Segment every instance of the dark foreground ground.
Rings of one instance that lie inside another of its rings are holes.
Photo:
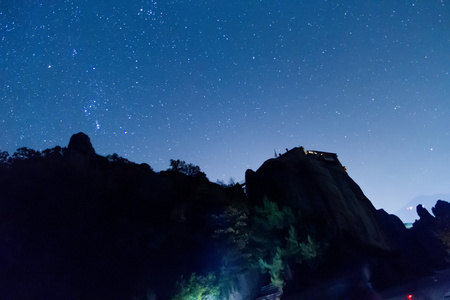
[[[380,294],[384,300],[405,300],[409,299],[414,300],[437,300],[446,299],[450,300],[450,269],[445,269],[447,270],[438,271],[434,274],[411,283],[403,285],[398,287],[392,288],[381,293]],[[412,297],[408,299],[408,295],[412,295]]]
[[[450,268],[445,270],[437,271],[432,275],[419,279],[403,285],[394,287],[381,292],[367,290],[363,294],[355,293],[355,290],[345,285],[344,281],[339,279],[335,281],[325,283],[322,285],[311,288],[295,294],[288,295],[284,295],[283,299],[288,300],[309,299],[307,300],[338,299],[365,300],[377,300],[381,299],[386,300],[450,300]],[[350,296],[346,293],[353,291]]]

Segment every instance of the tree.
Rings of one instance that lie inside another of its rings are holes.
[[[130,161],[128,159],[121,157],[116,153],[111,154],[113,155],[107,155],[106,157],[108,161],[123,164],[130,164]]]
[[[285,264],[283,261],[283,250],[282,250],[278,247],[277,246],[277,251],[272,259],[272,263],[270,264],[261,258],[259,259],[259,263],[262,269],[265,270],[267,269],[270,275],[270,277],[272,285],[276,287],[281,291],[285,284],[285,282],[283,272],[285,268]]]
[[[257,206],[254,210],[251,241],[253,242],[250,247],[253,252],[253,257],[258,258],[258,264],[263,270],[269,273],[272,284],[277,287],[281,291],[286,281],[292,278],[291,267],[295,264],[301,264],[304,262],[308,262],[317,257],[319,252],[319,245],[308,235],[305,241],[300,242],[295,229],[296,218],[289,206],[280,208],[277,203],[264,197],[262,206]]]
[[[318,256],[318,252],[319,246],[313,239],[310,235],[307,235],[306,241],[300,242],[297,236],[295,228],[291,225],[288,238],[286,238],[287,242],[284,251],[287,258],[292,257],[296,263],[302,263],[304,259],[307,261],[315,258]]]
[[[256,215],[257,213],[256,221],[260,223],[265,227],[270,230],[275,229],[282,229],[290,226],[295,220],[293,213],[289,207],[284,207],[280,210],[277,203],[269,200],[267,197],[264,197],[263,202],[263,207],[255,207]]]
[[[39,158],[41,157],[41,153],[38,151],[24,147],[20,147],[22,148],[18,148],[15,153],[11,157],[13,161],[21,161],[26,160]]]
[[[178,173],[185,174],[185,175],[199,178],[205,178],[206,180],[206,174],[201,171],[199,166],[196,166],[192,164],[188,164],[184,161],[171,159],[170,162],[171,169],[168,170],[174,172]]]
[[[63,148],[59,146],[57,146],[55,147],[50,149],[46,149],[43,151],[42,152],[42,156],[50,160],[58,160],[63,158],[67,150],[67,148]]]
[[[220,285],[222,294],[228,294],[235,289],[237,276],[249,268],[249,256],[248,245],[250,233],[249,229],[248,208],[244,205],[238,205],[234,204],[226,207],[222,214],[213,215],[218,224],[218,228],[214,232],[214,238],[216,238],[219,244],[218,248],[220,253],[221,258]]]
[[[216,277],[211,273],[205,276],[198,276],[194,273],[192,273],[190,279],[187,281],[183,279],[177,283],[177,287],[178,291],[176,295],[171,300],[192,300],[215,299],[219,295],[220,291],[219,286],[217,282]]]
[[[298,238],[295,226],[297,219],[289,206],[280,207],[276,202],[264,197],[262,205],[251,207],[242,203],[232,205],[226,208],[223,213],[215,216],[219,226],[215,231],[215,236],[220,242],[222,261],[222,270],[220,274],[221,289],[232,287],[234,283],[233,278],[244,271],[250,269],[258,269],[269,274],[272,285],[278,288],[281,293],[285,283],[293,277],[291,270],[296,264],[310,263],[319,256],[320,245],[309,235],[305,235],[303,240]]]
[[[6,165],[8,162],[9,157],[9,153],[6,151],[0,151],[0,164]]]

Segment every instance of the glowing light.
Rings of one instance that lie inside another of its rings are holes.
[[[411,295],[410,293],[407,297],[408,299],[412,299],[413,297],[412,293]]]

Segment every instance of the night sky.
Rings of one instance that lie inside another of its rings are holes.
[[[98,154],[105,155],[115,153],[137,163],[145,162],[157,171],[167,169],[170,159],[179,159],[200,166],[211,181],[243,181],[246,168],[256,169],[276,152],[303,145],[306,149],[336,152],[341,162],[376,207],[395,213],[402,205],[418,195],[450,194],[450,1],[271,1],[267,0],[187,1],[85,1],[10,1],[0,1],[0,149],[11,153],[24,146],[38,150],[67,145],[71,135],[81,131],[89,135]]]

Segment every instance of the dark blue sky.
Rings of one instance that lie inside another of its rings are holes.
[[[377,208],[383,207],[392,213],[416,196],[450,193],[450,98],[450,3],[446,1],[231,1],[132,1],[4,1],[0,2],[0,149],[11,153],[23,146],[41,150],[59,145],[66,146],[72,134],[82,131],[89,135],[97,152],[103,155],[116,153],[138,163],[147,162],[157,171],[169,168],[169,159],[181,159],[200,166],[211,180],[243,180],[246,168],[256,169],[276,152],[302,145],[307,149],[337,152],[341,162]]]

